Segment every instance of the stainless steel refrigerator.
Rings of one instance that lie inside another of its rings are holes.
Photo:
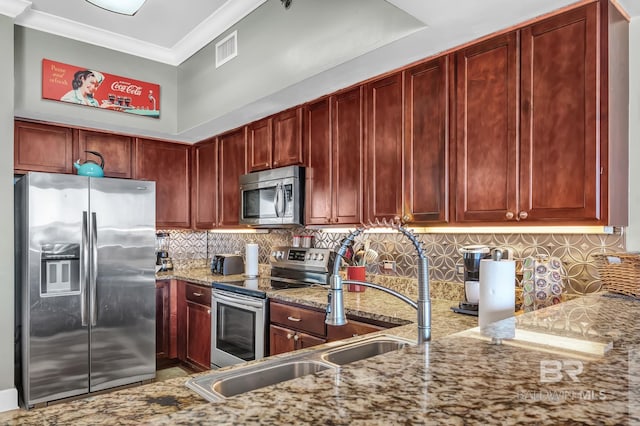
[[[155,182],[41,173],[29,173],[15,183],[16,303],[16,377],[22,401],[27,408],[55,400],[155,378]]]

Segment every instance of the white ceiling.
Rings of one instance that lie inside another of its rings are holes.
[[[165,0],[148,0],[134,16],[120,15],[103,10],[83,0],[54,1],[50,0],[0,0],[0,13],[16,18],[15,24],[98,45],[142,57],[173,65],[178,65],[261,5],[267,0],[191,0],[187,1]],[[482,20],[498,19],[497,15],[492,15],[494,9],[486,6],[485,2],[465,2],[471,9],[456,1],[386,0],[430,26],[455,26],[456,19],[462,14],[470,14]],[[616,0],[631,17],[640,16],[640,0]],[[519,7],[524,15],[536,7],[537,0],[519,0]],[[513,0],[499,0],[506,5]],[[296,0],[291,1],[294,8]]]

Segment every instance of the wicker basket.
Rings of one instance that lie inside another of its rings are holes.
[[[603,253],[592,255],[596,261],[597,268],[603,285],[603,288],[611,292],[623,294],[635,297],[640,297],[640,253]]]

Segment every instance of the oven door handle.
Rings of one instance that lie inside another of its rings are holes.
[[[271,281],[283,282],[283,283],[307,286],[321,286],[327,288],[329,287],[325,284],[317,282],[305,281],[280,277],[276,277],[272,276],[270,277]]]
[[[264,308],[264,303],[262,298],[258,300],[254,298],[234,294],[233,296],[229,296],[220,292],[216,291],[212,293],[213,297],[213,300],[218,300],[229,304],[234,306],[241,307],[247,307],[247,306],[258,309]]]

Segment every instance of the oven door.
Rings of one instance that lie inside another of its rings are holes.
[[[267,299],[261,299],[215,289],[212,293],[212,317],[211,360],[212,368],[232,365],[263,358],[265,354],[266,308]]]

